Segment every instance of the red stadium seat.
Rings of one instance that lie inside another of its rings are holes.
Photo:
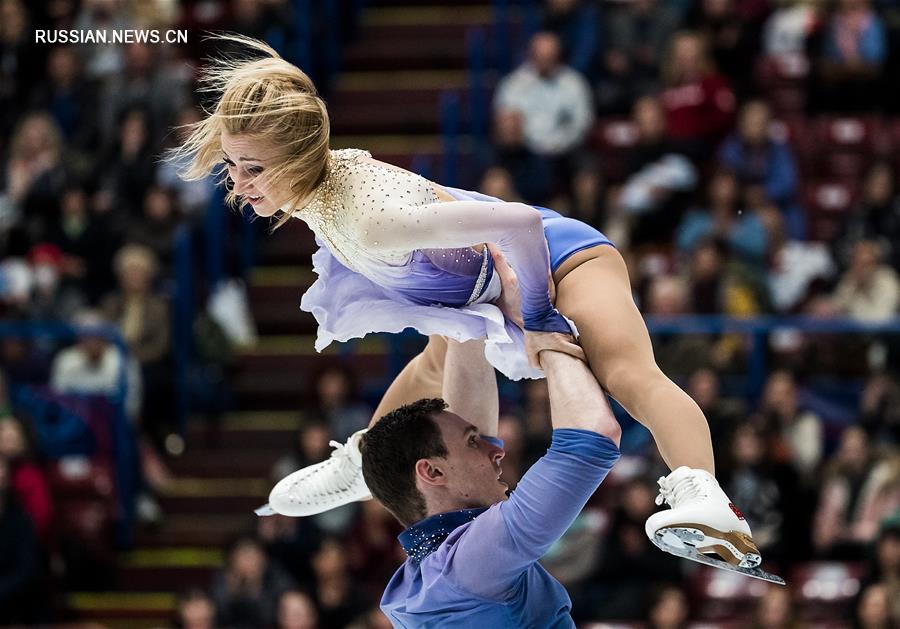
[[[779,114],[788,113],[800,113],[805,110],[807,98],[806,82],[809,72],[809,63],[805,56],[799,55],[780,55],[759,58],[756,68],[757,80],[766,96],[774,111]]]
[[[836,117],[826,116],[814,122],[814,134],[819,150],[819,158],[815,174],[824,177],[855,178],[861,177],[874,159],[879,155],[889,154],[892,147],[891,134],[887,133],[881,120],[874,116],[856,117]]]
[[[693,573],[691,580],[691,588],[696,599],[702,601],[699,611],[700,617],[706,620],[720,620],[732,618],[739,614],[748,614],[753,607],[756,600],[765,594],[767,587],[765,582],[755,579],[751,579],[737,573],[713,568],[701,567]]]
[[[801,614],[805,619],[826,621],[841,617],[841,613],[850,603],[858,593],[860,588],[860,579],[863,573],[863,568],[860,564],[836,562],[811,562],[797,567],[789,580],[797,598]]]
[[[605,178],[609,181],[617,182],[622,180],[628,173],[624,170],[628,167],[623,158],[627,150],[635,146],[639,139],[639,132],[635,123],[628,119],[614,118],[600,119],[596,124],[591,134],[590,145],[598,154],[601,160],[601,169]]]
[[[852,207],[857,198],[858,186],[856,182],[847,180],[831,179],[832,180],[812,181],[807,184],[804,196],[809,228],[809,236],[812,240],[825,241],[830,241],[839,235],[846,220],[847,213]]]

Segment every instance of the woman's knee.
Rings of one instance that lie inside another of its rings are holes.
[[[601,386],[623,405],[627,406],[658,387],[672,385],[671,381],[659,368],[655,363],[651,365],[638,365],[626,363],[606,365],[595,373]]]

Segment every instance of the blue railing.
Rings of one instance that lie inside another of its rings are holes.
[[[135,498],[138,482],[136,471],[137,447],[134,431],[126,412],[125,403],[128,392],[127,361],[129,354],[128,349],[117,328],[108,325],[98,326],[78,327],[59,322],[10,322],[0,321],[0,338],[49,339],[57,343],[72,342],[85,333],[102,336],[115,345],[123,358],[119,371],[117,392],[108,397],[114,408],[110,429],[113,443],[113,461],[116,479],[116,497],[120,515],[117,525],[117,540],[120,546],[127,547],[132,544],[135,516]],[[37,399],[20,391],[18,398],[27,404],[27,399]],[[37,409],[25,408],[26,412]]]

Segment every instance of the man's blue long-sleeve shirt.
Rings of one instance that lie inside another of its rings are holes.
[[[537,561],[568,528],[619,457],[619,450],[610,439],[589,431],[573,429],[555,429],[550,449],[523,477],[509,499],[485,509],[472,509],[435,515],[412,526],[399,537],[409,557],[391,579],[382,598],[381,608],[395,627],[414,628],[575,628],[570,615],[571,600],[562,586]]]

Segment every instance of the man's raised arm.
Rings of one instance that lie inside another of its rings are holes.
[[[450,410],[474,425],[482,436],[496,437],[498,429],[499,401],[496,375],[494,369],[486,359],[484,351],[484,341],[480,339],[460,342],[449,339],[445,360],[442,395]]]

